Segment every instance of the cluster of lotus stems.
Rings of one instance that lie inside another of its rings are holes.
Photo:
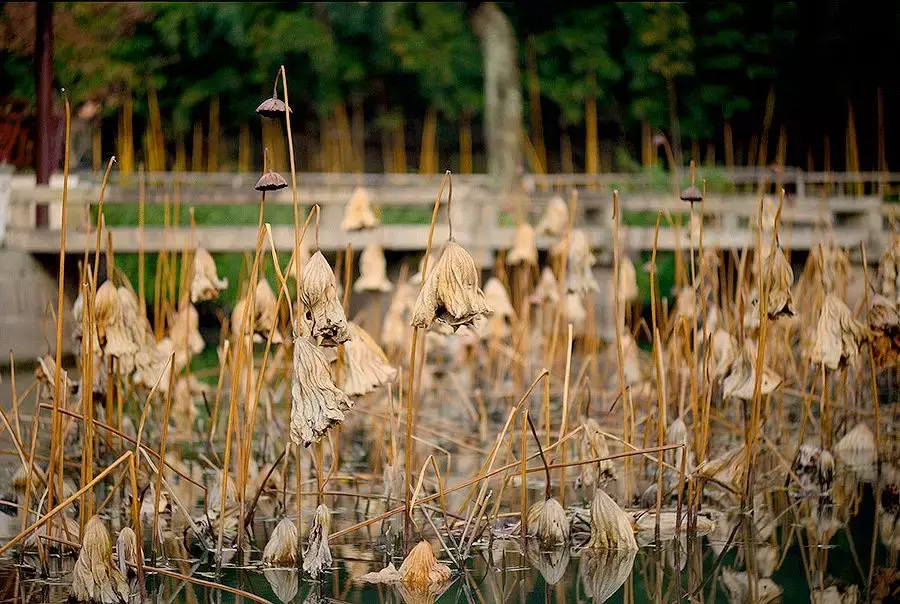
[[[681,195],[691,206],[690,279],[679,279],[671,310],[659,301],[654,250],[650,265],[652,321],[640,319],[636,266],[619,251],[617,194],[614,198],[614,284],[604,289],[596,279],[597,258],[587,232],[576,225],[576,198],[553,197],[534,228],[521,217],[512,242],[484,286],[473,256],[452,236],[435,250],[431,244],[444,184],[435,205],[429,239],[416,274],[391,283],[381,246],[364,249],[354,284],[348,251],[340,281],[322,251],[303,242],[315,208],[301,230],[295,191],[295,243],[284,272],[263,214],[266,193],[290,186],[267,165],[255,188],[262,194],[258,238],[251,269],[222,332],[216,382],[202,381],[190,366],[205,347],[196,306],[214,301],[228,288],[209,253],[200,247],[184,252],[182,294],[164,318],[159,339],[128,280],[112,269],[98,286],[97,267],[84,266],[70,330],[78,349],[78,380],[49,356],[40,359],[36,375],[38,409],[53,410],[53,446],[47,467],[35,461],[37,430],[23,443],[17,410],[12,424],[1,414],[22,463],[12,484],[23,528],[0,552],[19,544],[23,554],[37,552],[37,567],[47,569],[47,549],[79,553],[72,570],[71,596],[80,601],[118,602],[143,589],[143,572],[165,572],[147,565],[145,552],[177,566],[196,551],[213,554],[217,566],[260,545],[260,565],[278,597],[287,602],[298,594],[297,568],[314,581],[335,564],[331,547],[341,536],[377,523],[389,560],[402,542],[403,564],[353,576],[360,581],[392,584],[406,601],[434,601],[480,547],[489,564],[498,565],[510,549],[525,556],[549,584],[559,583],[574,552],[586,593],[598,603],[612,596],[630,576],[639,547],[662,542],[667,564],[680,573],[697,554],[696,538],[705,536],[717,559],[715,572],[732,602],[767,601],[782,591],[772,578],[793,543],[816,546],[803,560],[815,601],[853,602],[863,586],[838,584],[826,577],[828,546],[854,515],[866,488],[877,494],[875,530],[893,565],[900,550],[900,476],[895,425],[878,403],[884,380],[896,371],[900,349],[900,237],[894,235],[877,268],[854,276],[848,251],[822,240],[796,280],[780,219],[784,200],[761,199],[755,249],[732,257],[702,247],[702,194],[693,183]],[[343,231],[378,228],[369,192],[358,186],[346,206]],[[335,527],[328,503],[364,496],[376,501],[359,523]],[[609,292],[617,337],[605,347],[596,332],[597,306]],[[284,101],[276,93],[256,108],[263,119],[291,122],[283,70]],[[350,292],[374,296],[377,312],[348,320]],[[112,472],[121,477],[100,506],[95,505],[94,490]],[[196,444],[208,472],[169,442]],[[277,279],[274,289],[262,272],[266,238]],[[702,566],[675,589],[704,590]],[[734,566],[720,569],[721,558],[739,541],[745,545]],[[302,523],[303,495],[317,498],[312,522]],[[370,492],[340,490],[339,483],[372,481]],[[536,237],[552,237],[543,267]],[[273,522],[271,534],[260,536],[255,519]],[[873,548],[866,591],[875,593]],[[80,456],[81,476],[72,473],[69,456]],[[118,526],[115,557],[107,522]],[[438,543],[451,564],[437,561]],[[381,296],[392,298],[382,317]],[[535,484],[543,491],[529,506]],[[643,332],[651,350],[638,346]]]

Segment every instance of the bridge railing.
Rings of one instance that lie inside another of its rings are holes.
[[[454,236],[474,249],[486,263],[495,251],[510,246],[516,222],[523,217],[535,225],[552,196],[560,195],[567,200],[577,190],[577,222],[597,247],[609,247],[612,241],[611,214],[612,190],[619,189],[622,221],[621,238],[626,249],[634,252],[651,249],[657,213],[663,213],[659,239],[660,250],[690,246],[691,207],[675,194],[683,184],[657,172],[629,174],[524,175],[512,193],[499,194],[487,175],[453,175],[453,210]],[[884,198],[900,186],[899,173],[808,173],[791,168],[781,170],[740,168],[735,170],[699,169],[697,177],[708,188],[703,208],[704,246],[737,248],[754,245],[759,191],[777,200],[776,189],[786,189],[782,242],[796,249],[809,249],[828,235],[839,245],[855,248],[861,241],[878,254],[885,243],[885,222],[900,215]],[[214,251],[241,251],[254,247],[260,194],[252,189],[259,174],[219,173],[146,173],[142,184],[137,175],[113,174],[104,199],[106,223],[117,250],[134,251],[140,243],[136,209],[142,188],[147,213],[142,242],[147,251],[198,244]],[[324,249],[340,249],[349,243],[357,248],[376,241],[391,250],[423,250],[430,211],[444,175],[298,173],[298,200],[304,211],[316,202],[322,209],[320,244]],[[7,246],[35,252],[58,251],[61,199],[59,183],[54,187],[35,187],[20,179],[14,180],[7,210]],[[101,174],[89,173],[70,177],[67,248],[76,252],[93,243]],[[347,202],[358,185],[366,187],[384,225],[368,232],[342,233],[339,226]],[[266,220],[272,223],[277,246],[288,249],[293,245],[292,192],[287,189],[266,196]],[[35,219],[37,204],[49,205],[49,229],[37,229]],[[188,225],[187,210],[193,207],[201,218],[193,231]],[[446,205],[442,205],[438,237],[445,235]],[[551,246],[554,238],[538,237],[539,248]],[[695,207],[694,230],[696,236],[699,207]]]

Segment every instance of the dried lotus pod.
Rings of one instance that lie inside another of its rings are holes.
[[[277,94],[273,93],[273,97],[266,99],[260,103],[256,109],[256,112],[261,116],[268,119],[281,119],[289,110],[283,100],[277,99]]]
[[[782,316],[795,316],[795,311],[793,307],[792,293],[791,289],[794,277],[792,268],[783,250],[778,246],[766,261],[766,269],[763,274],[767,282],[765,287],[768,293],[767,300],[767,314],[770,319],[776,319]]]
[[[403,583],[412,586],[426,587],[432,585],[441,583],[450,579],[452,573],[448,567],[438,562],[430,542],[422,540],[410,551],[398,570]]]
[[[104,522],[95,514],[85,526],[80,552],[72,573],[71,596],[79,602],[92,602],[106,604],[115,604],[129,601],[130,591],[125,577],[113,564],[111,539]]]
[[[410,324],[415,327],[428,328],[437,320],[449,325],[456,331],[460,326],[472,324],[476,318],[492,313],[479,286],[479,275],[473,259],[464,248],[451,239],[446,243],[441,257],[426,277],[413,308]]]
[[[869,334],[866,326],[854,317],[852,312],[840,298],[833,293],[826,295],[816,330],[814,343],[810,356],[813,363],[823,364],[828,368],[834,370],[854,363],[863,342],[867,339]]]
[[[536,228],[538,234],[559,236],[565,233],[569,223],[569,207],[560,195],[554,195],[550,200]]]
[[[516,229],[513,238],[513,244],[506,256],[506,263],[511,266],[519,266],[521,265],[535,267],[538,265],[538,252],[535,241],[535,229],[529,224],[523,221]]]
[[[298,554],[298,536],[295,524],[289,518],[284,518],[275,527],[263,551],[262,560],[264,564],[272,566],[295,566]]]
[[[344,361],[340,379],[342,390],[349,396],[359,396],[367,394],[381,386],[392,382],[397,374],[397,369],[390,364],[386,355],[371,336],[360,326],[350,320],[348,324],[351,336],[349,341],[344,344]]]
[[[308,547],[304,553],[303,560],[303,571],[315,579],[323,570],[332,564],[332,555],[328,543],[331,524],[331,513],[325,505],[320,504],[316,510],[308,539]]]
[[[527,524],[528,536],[536,538],[543,548],[550,549],[561,546],[568,546],[570,531],[569,521],[563,507],[556,499],[551,497],[542,502],[535,503],[528,510]]]
[[[346,394],[334,385],[329,370],[327,361],[322,351],[305,337],[298,337],[294,339],[291,423],[291,438],[294,443],[306,446],[319,441],[330,427],[344,420],[344,413],[350,409],[353,403]]]
[[[318,250],[302,269],[299,286],[301,301],[304,306],[312,337],[322,346],[336,346],[347,341],[350,335],[342,305],[338,297],[334,273],[323,254]]]
[[[612,498],[601,489],[597,488],[594,493],[591,509],[590,517],[591,537],[587,547],[591,549],[616,549],[632,551],[636,551],[638,548],[631,520]]]
[[[348,203],[345,208],[345,213],[340,226],[341,231],[357,231],[372,228],[378,225],[379,221],[372,211],[370,204],[370,195],[367,189],[358,185],[354,190]]]
[[[619,276],[618,289],[619,299],[623,302],[627,303],[637,299],[639,292],[637,282],[636,270],[633,262],[627,257],[620,259],[619,268]]]
[[[218,299],[219,293],[228,288],[228,278],[218,278],[215,262],[210,253],[205,248],[198,248],[194,251],[191,290],[191,303]]]
[[[261,175],[254,187],[258,191],[264,192],[281,190],[288,186],[286,179],[278,173],[270,169]]]
[[[679,196],[680,200],[685,201],[692,203],[701,202],[703,198],[700,190],[696,186],[692,185],[682,190]]]
[[[136,534],[132,528],[126,526],[121,529],[117,538],[116,547],[116,557],[118,570],[125,578],[136,571],[132,568],[137,566],[139,558],[143,562],[143,552],[138,548]]]
[[[387,267],[383,249],[378,244],[369,244],[361,253],[359,262],[360,274],[353,287],[354,292],[372,291],[377,292],[388,292],[393,290],[393,285],[387,277]]]

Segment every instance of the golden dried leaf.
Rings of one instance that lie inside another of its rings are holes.
[[[322,346],[335,346],[348,340],[350,335],[342,305],[338,297],[335,276],[328,262],[318,250],[303,267],[300,279],[301,301],[304,306],[312,337]]]
[[[291,424],[291,438],[294,443],[306,446],[319,441],[330,427],[344,420],[344,413],[352,407],[352,402],[345,393],[334,385],[329,370],[327,361],[322,351],[305,337],[298,337],[294,341]]]
[[[390,383],[396,378],[397,369],[390,364],[384,352],[367,332],[360,326],[350,320],[348,324],[351,336],[350,340],[344,344],[344,362],[340,381],[343,391],[349,396],[360,396],[370,393],[382,385]]]
[[[429,328],[436,319],[447,324],[455,330],[462,325],[471,325],[477,317],[488,315],[492,312],[479,285],[479,275],[473,259],[463,248],[451,239],[446,245],[441,257],[427,276],[413,308],[410,323],[413,327]]]
[[[402,582],[411,586],[419,586],[423,587],[444,582],[452,577],[449,567],[438,562],[430,542],[422,540],[411,550],[401,565],[399,571]]]
[[[828,368],[834,370],[854,363],[860,347],[869,335],[867,327],[855,318],[850,310],[842,300],[832,293],[826,296],[816,329],[814,345],[810,355],[811,360],[817,364],[823,364]]]

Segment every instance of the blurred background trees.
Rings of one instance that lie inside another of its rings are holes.
[[[262,144],[270,140],[275,164],[284,161],[275,136],[261,129],[251,110],[268,93],[278,66],[284,63],[289,75],[301,170],[438,171],[448,167],[461,172],[486,170],[483,52],[471,20],[481,3],[89,3],[59,2],[54,5],[55,83],[66,87],[72,99],[89,126],[90,142],[81,145],[81,166],[94,167],[115,148],[134,169],[138,161],[159,169],[260,169]],[[850,109],[854,113],[859,162],[864,169],[880,169],[897,151],[883,142],[900,88],[894,68],[899,51],[891,42],[899,17],[888,7],[864,7],[846,0],[826,4],[767,1],[732,5],[705,0],[692,3],[632,3],[552,6],[496,2],[514,31],[521,83],[523,168],[532,171],[609,171],[668,165],[659,134],[670,143],[675,160],[746,165],[775,159],[775,142],[761,150],[767,102],[774,101],[769,121],[770,142],[782,135],[787,164],[823,169],[843,167]],[[33,101],[34,8],[30,3],[7,3],[0,10],[0,98]]]

